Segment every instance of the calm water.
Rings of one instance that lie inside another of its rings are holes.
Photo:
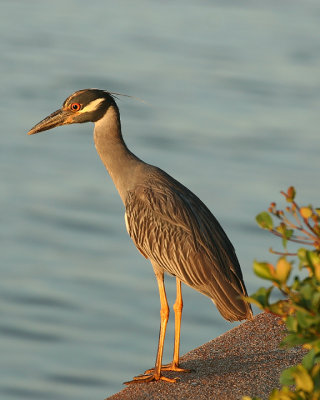
[[[25,134],[34,124],[59,107],[69,94],[80,88],[97,87],[133,95],[145,100],[147,104],[127,99],[119,100],[125,138],[130,148],[142,158],[162,167],[198,194],[220,220],[236,247],[250,293],[261,283],[252,275],[252,260],[270,258],[267,249],[276,242],[256,227],[253,217],[273,200],[280,201],[279,191],[294,183],[302,203],[317,203],[319,198],[320,10],[318,1],[263,2],[257,1],[177,1],[173,2],[141,1],[27,1],[2,0],[0,16],[1,137],[0,160],[1,193],[0,308],[0,399],[58,399],[68,400],[103,399],[122,388],[122,383],[154,364],[159,322],[159,299],[151,265],[139,255],[126,233],[121,202],[95,151],[92,139],[93,125],[75,125],[30,137]],[[182,332],[182,354],[235,326],[224,321],[207,298],[188,288],[184,288],[185,307]],[[164,361],[169,361],[172,351],[173,324],[170,320]],[[167,279],[169,301],[174,299],[175,280]]]

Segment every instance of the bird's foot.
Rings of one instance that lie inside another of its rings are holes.
[[[172,363],[164,365],[161,366],[161,371],[168,371],[183,372],[188,373],[192,372],[192,370],[179,367],[179,365],[173,362]],[[149,374],[154,373],[154,368],[152,368],[145,371],[145,374]]]
[[[164,376],[160,374],[156,374],[155,375],[154,370],[150,373],[146,374],[142,374],[133,378],[133,380],[125,382],[123,383],[127,385],[132,384],[146,383],[154,381],[162,380],[167,382],[174,383],[179,379],[178,377],[174,378],[169,378]]]

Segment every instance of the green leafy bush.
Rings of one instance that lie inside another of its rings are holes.
[[[271,203],[268,212],[262,212],[256,218],[258,225],[262,228],[268,230],[281,238],[284,250],[280,252],[269,249],[274,254],[280,255],[276,264],[255,261],[253,267],[255,274],[261,278],[269,281],[272,285],[267,288],[263,287],[246,299],[265,311],[279,316],[286,326],[287,334],[281,344],[283,346],[294,346],[301,345],[309,351],[303,358],[302,363],[284,370],[280,377],[281,389],[274,389],[270,395],[268,400],[320,400],[320,209],[310,205],[301,207],[295,202],[296,190],[291,186],[286,193],[282,192],[288,205],[284,210],[279,210],[275,203]],[[306,246],[311,246],[311,249],[301,248],[294,253],[288,253],[287,248],[288,241],[299,243]],[[290,279],[293,272],[294,261],[298,262],[300,274]],[[274,301],[270,300],[273,292],[280,300]],[[245,396],[242,400],[249,400],[252,398]],[[257,397],[251,400],[259,400]]]

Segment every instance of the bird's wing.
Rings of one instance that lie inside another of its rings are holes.
[[[128,193],[126,204],[126,223],[128,232],[136,246],[143,255],[156,263],[167,272],[175,276],[185,283],[212,298],[223,315],[228,319],[239,319],[240,311],[238,317],[221,309],[227,308],[234,309],[233,305],[228,303],[236,303],[236,308],[242,308],[242,314],[247,312],[247,307],[239,299],[239,295],[247,295],[241,271],[233,246],[217,220],[203,203],[189,190],[160,169],[155,169],[144,182]]]

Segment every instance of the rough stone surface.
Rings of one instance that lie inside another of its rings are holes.
[[[130,385],[118,393],[108,398],[110,400],[168,400],[172,399],[223,400],[240,400],[243,395],[256,396],[266,399],[273,388],[279,387],[279,377],[282,370],[301,361],[304,351],[300,348],[280,349],[279,344],[284,334],[284,328],[279,319],[271,314],[263,313],[254,317],[253,321],[248,321],[205,344],[189,352],[181,357],[181,366],[194,371],[190,373],[183,373],[163,372],[167,377],[179,376],[180,380],[175,383],[170,383],[159,381],[150,383]]]

